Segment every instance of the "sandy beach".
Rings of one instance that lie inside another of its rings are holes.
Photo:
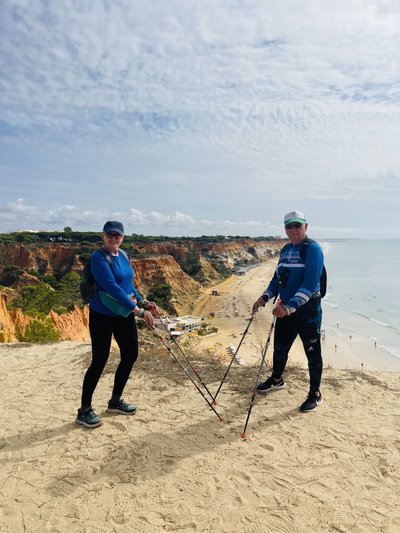
[[[300,345],[294,348],[286,375],[287,388],[256,399],[244,441],[241,436],[260,361],[252,344],[262,341],[271,319],[268,307],[256,316],[249,342],[244,345],[242,356],[246,364],[233,366],[215,407],[225,422],[221,423],[157,338],[142,333],[141,354],[123,396],[139,406],[136,416],[107,415],[105,411],[119,354],[113,353],[94,396],[94,406],[103,419],[103,426],[89,431],[74,423],[81,390],[82,379],[90,357],[90,344],[68,342],[40,345],[0,344],[2,371],[1,401],[4,406],[0,431],[0,532],[86,532],[107,533],[179,531],[186,532],[329,532],[398,532],[400,528],[400,373],[363,370],[339,370],[326,363],[323,378],[324,403],[313,413],[303,414],[297,409],[308,391],[308,375]],[[232,343],[232,331],[237,336],[249,317],[249,307],[267,282],[273,264],[266,264],[238,279],[232,278],[217,289],[222,296],[205,296],[196,309],[209,313],[223,305],[231,317],[215,316],[215,323],[222,325],[217,335],[203,343]],[[229,359],[201,356],[197,349],[192,362],[211,392],[216,391]],[[327,330],[325,361],[332,355],[340,366],[345,365],[347,354],[352,354],[358,341]],[[233,297],[240,301],[238,316],[234,316]],[[340,350],[331,352],[332,345],[340,343]]]

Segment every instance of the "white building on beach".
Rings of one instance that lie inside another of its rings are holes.
[[[188,315],[180,317],[174,318],[168,318],[163,321],[171,335],[178,336],[196,330],[200,329],[201,325],[202,317],[195,317]]]

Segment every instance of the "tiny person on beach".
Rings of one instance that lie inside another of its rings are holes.
[[[308,361],[310,384],[309,394],[300,407],[301,412],[307,412],[315,410],[323,401],[320,386],[322,373],[321,336],[320,330],[322,317],[321,300],[321,286],[320,282],[323,271],[324,260],[321,245],[305,237],[308,226],[304,213],[297,211],[293,211],[284,216],[284,224],[286,233],[290,242],[282,249],[276,271],[267,288],[253,306],[253,315],[272,298],[279,295],[279,299],[272,312],[276,320],[274,340],[273,367],[271,376],[264,382],[257,385],[257,392],[263,394],[273,390],[283,389],[286,385],[283,376],[290,349],[298,334],[301,338]],[[304,246],[308,250],[304,256]]]
[[[102,235],[103,249],[94,251],[90,259],[90,269],[95,281],[95,291],[89,302],[89,325],[92,347],[92,361],[84,377],[81,403],[75,423],[91,428],[100,426],[102,422],[100,417],[95,412],[92,406],[92,397],[108,359],[113,335],[119,347],[121,359],[115,375],[114,385],[111,398],[108,403],[107,412],[125,415],[133,415],[136,410],[136,406],[123,400],[122,395],[134,363],[138,356],[138,336],[135,317],[143,318],[149,327],[153,327],[153,316],[147,309],[158,312],[154,303],[143,300],[133,285],[134,273],[127,254],[119,248],[124,238],[124,228],[121,222],[113,221],[107,221],[104,226]]]

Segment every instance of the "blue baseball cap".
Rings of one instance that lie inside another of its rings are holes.
[[[103,232],[107,233],[111,232],[115,232],[121,235],[124,235],[124,227],[122,223],[117,221],[107,221],[104,226],[103,228]]]

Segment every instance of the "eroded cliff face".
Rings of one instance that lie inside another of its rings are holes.
[[[163,269],[164,264],[169,271],[170,264],[161,260],[166,257],[171,257],[178,263],[182,260],[187,260],[190,255],[195,253],[210,279],[219,274],[212,274],[213,260],[218,259],[223,261],[228,267],[232,267],[244,261],[263,261],[276,254],[283,246],[284,242],[280,240],[272,241],[255,241],[251,239],[239,239],[218,243],[208,243],[187,240],[183,245],[173,242],[137,244],[130,245],[135,264],[144,261],[143,265],[149,265],[149,275],[154,276],[154,261],[160,261],[159,270]],[[0,269],[5,264],[18,266],[26,272],[32,273],[36,272],[47,275],[64,274],[71,271],[80,272],[83,267],[79,257],[81,249],[78,245],[50,244],[30,245],[14,244],[0,245]],[[140,254],[135,256],[135,250]],[[208,267],[204,262],[209,261]],[[142,281],[146,278],[142,274]],[[147,262],[150,257],[151,262]]]
[[[200,257],[199,261],[200,265],[200,269],[196,277],[199,280],[201,280],[201,284],[205,286],[211,286],[219,283],[223,281],[223,276],[217,272],[213,266],[204,257]]]
[[[178,314],[190,314],[194,302],[203,291],[203,286],[219,283],[223,278],[214,266],[219,262],[230,268],[239,265],[267,260],[277,254],[284,245],[284,241],[254,241],[250,239],[227,240],[226,242],[210,243],[194,241],[154,243],[136,244],[131,245],[132,265],[135,271],[135,285],[144,297],[155,285],[166,284],[170,285],[173,298],[172,302]],[[24,315],[20,309],[8,312],[5,301],[10,302],[15,296],[13,289],[19,290],[24,285],[37,283],[38,279],[28,273],[36,272],[47,275],[64,274],[72,271],[81,272],[83,266],[79,258],[82,248],[74,244],[46,244],[34,245],[11,244],[0,246],[0,272],[5,265],[16,265],[26,272],[19,277],[18,283],[12,284],[10,289],[4,289],[0,295],[0,342],[12,342],[17,340],[17,329],[24,331],[31,318]],[[73,311],[60,315],[51,311],[49,317],[63,340],[89,341],[87,307],[83,310],[76,306]],[[184,272],[178,262],[189,261],[196,258],[198,269],[196,276],[200,283]]]
[[[25,327],[29,321],[23,314],[21,310],[19,309],[9,312],[6,306],[6,302],[1,293],[0,294],[0,342],[13,342],[17,341],[16,330],[19,324],[26,318]]]
[[[223,243],[213,243],[210,247],[210,252],[225,259],[232,267],[242,260],[253,261],[255,259],[259,261],[266,260],[279,252],[284,244],[282,240],[270,241],[255,241],[251,239],[241,239],[237,241],[230,241]]]
[[[192,241],[187,241],[183,244],[178,244],[174,242],[166,243],[150,243],[134,245],[131,247],[143,254],[152,255],[172,255],[178,262],[180,258],[185,260],[192,251],[206,258],[212,256],[217,256],[226,257],[231,265],[233,265],[244,259],[251,260],[255,258],[259,260],[264,260],[279,252],[284,244],[284,240],[264,241],[255,241],[251,239],[239,239],[237,240],[226,240],[225,242],[211,243]],[[255,252],[249,253],[250,250],[254,248]]]
[[[60,332],[61,340],[71,340],[87,342],[90,340],[88,325],[88,307],[81,309],[76,306],[73,311],[60,315],[52,311],[48,316],[56,329]],[[33,318],[25,315],[21,309],[8,310],[2,292],[0,292],[0,342],[18,342],[18,331],[25,333],[26,328]]]
[[[82,309],[75,305],[73,311],[66,313],[60,315],[54,312],[50,312],[49,316],[54,326],[60,333],[62,340],[70,340],[86,342],[90,341],[89,328],[88,329],[89,321],[89,309],[87,305]]]
[[[233,269],[235,266],[268,260],[279,253],[285,243],[283,240],[265,241],[255,241],[251,239],[239,239],[237,240],[227,240],[224,242],[212,243],[193,241],[187,241],[183,244],[178,244],[173,242],[167,243],[149,243],[137,245],[133,245],[132,249],[145,256],[171,256],[179,263],[190,260],[191,257],[195,256],[199,266],[199,271],[195,274],[195,279],[200,282],[203,286],[207,286],[221,282],[224,278],[214,266],[219,262],[229,269]],[[134,260],[141,261],[140,255],[137,255]]]
[[[168,255],[172,256],[176,260],[182,258],[186,258],[189,252],[190,248],[187,247],[174,242],[165,242],[163,243],[154,243],[136,244],[132,245],[132,249],[134,249],[138,251],[142,254],[157,256],[164,256]]]
[[[135,285],[141,294],[146,295],[149,290],[156,285],[167,284],[171,286],[171,291],[174,297],[172,302],[178,314],[184,314],[190,312],[194,301],[202,291],[201,285],[182,271],[179,265],[170,255],[132,261],[135,274]],[[88,307],[81,309],[75,306],[73,311],[59,315],[53,311],[48,315],[54,326],[60,333],[62,340],[89,341],[88,320]],[[0,342],[16,342],[18,329],[23,333],[32,318],[23,314],[19,308],[8,312],[5,299],[10,300],[9,294],[12,289],[3,289],[4,295],[0,292]]]
[[[135,273],[135,277],[134,282],[140,294],[146,296],[150,289],[156,285],[167,284],[171,286],[171,291],[174,298],[172,302],[178,314],[182,314],[190,312],[194,301],[202,292],[202,286],[183,271],[171,255],[153,257],[152,258],[133,260],[132,263]]]
[[[58,244],[51,245],[49,244],[33,246],[25,246],[21,244],[9,244],[0,247],[0,253],[6,263],[18,266],[26,271],[33,271],[42,274],[52,275],[59,271],[62,274],[72,271],[81,271],[82,265],[78,258],[79,246],[57,245]]]

